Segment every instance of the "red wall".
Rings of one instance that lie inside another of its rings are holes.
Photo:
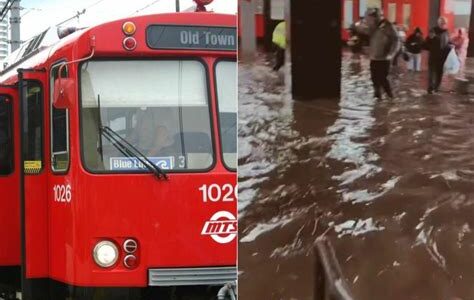
[[[265,18],[263,14],[257,14],[256,17],[256,32],[257,38],[263,38],[265,34]]]
[[[441,0],[441,15],[447,18],[448,20],[448,27],[450,32],[453,32],[455,28],[454,27],[454,22],[455,22],[454,18],[453,5],[454,5],[453,0]]]
[[[412,4],[410,24],[408,30],[409,34],[417,27],[421,28],[425,37],[428,33],[429,29],[429,10],[430,0],[383,0],[384,13],[388,14],[388,3],[397,3],[396,23],[403,24],[403,4],[407,3]],[[440,13],[448,19],[448,27],[450,32],[454,31],[454,14],[451,10],[452,6],[450,2],[454,0],[441,0],[441,9]],[[260,14],[256,14],[256,33],[258,38],[263,38],[265,34],[265,23],[264,16]],[[354,22],[360,19],[359,10],[359,0],[353,0],[353,18]],[[346,29],[342,28],[341,31],[341,37],[344,41],[348,39],[349,35]],[[344,16],[344,0],[342,0],[341,11],[341,16]]]
[[[417,26],[422,30],[424,35],[426,36],[429,30],[429,0],[390,0],[388,1],[384,1],[384,9],[385,13],[388,13],[388,3],[396,3],[397,7],[396,22],[399,24],[403,24],[403,4],[411,4],[411,16],[408,31],[410,34]]]
[[[264,37],[265,33],[265,18],[263,14],[260,14],[256,13],[255,15],[256,37],[260,39]],[[238,26],[238,36],[240,37],[241,32],[240,31],[240,26]],[[239,8],[238,15],[239,17],[240,15],[240,6]],[[240,22],[240,16],[239,18],[239,24]]]
[[[422,31],[424,36],[427,36],[429,29],[429,0],[417,0],[412,2],[412,13],[409,31],[411,33],[418,26]],[[402,14],[402,10],[400,13]]]
[[[403,25],[403,4],[406,3],[411,4],[411,16],[410,25],[407,32],[411,33],[417,26],[421,28],[425,37],[428,33],[429,29],[429,22],[430,0],[390,0],[386,1],[383,1],[384,8],[384,12],[388,15],[388,3],[396,3],[397,7],[396,22]],[[441,0],[441,5],[440,12],[441,16],[445,16],[448,20],[448,27],[450,31],[454,31],[454,13],[450,10],[451,6],[451,0]]]
[[[354,21],[356,21],[360,19],[359,10],[360,0],[353,0],[353,17]],[[343,4],[342,9],[344,9],[344,5]]]
[[[360,0],[353,0],[353,21],[355,22],[359,20],[360,18],[359,12],[359,8]],[[344,25],[344,20],[341,19],[341,36],[342,40],[347,41],[349,38],[349,32],[344,28],[343,23]],[[342,0],[341,11],[341,15],[343,19],[344,16],[344,0]]]

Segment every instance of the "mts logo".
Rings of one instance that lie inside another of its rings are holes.
[[[204,226],[202,233],[203,235],[224,234],[231,234],[236,233],[236,229],[237,221],[207,221]]]
[[[209,221],[206,221],[203,227],[201,234],[206,236],[209,235],[212,239],[218,243],[223,244],[231,242],[235,238],[237,234],[237,221],[233,214],[229,212],[225,211],[221,211],[214,214]]]

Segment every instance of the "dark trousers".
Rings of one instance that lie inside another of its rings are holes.
[[[275,55],[275,65],[273,69],[276,71],[277,71],[284,65],[285,61],[285,49],[283,49],[277,46],[276,48],[277,48]]]
[[[381,61],[371,60],[370,67],[371,74],[371,78],[373,83],[374,91],[374,96],[380,99],[381,95],[381,89],[383,88],[389,97],[392,98],[393,96],[390,84],[387,77],[389,73],[390,67],[390,60],[385,60]]]
[[[428,73],[428,81],[429,79],[428,86],[428,92],[438,91],[439,88],[441,84],[444,71],[444,65],[445,64],[440,61],[439,62],[429,61],[428,68],[429,66]]]

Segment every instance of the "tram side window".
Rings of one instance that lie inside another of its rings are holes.
[[[39,82],[31,81],[26,81],[23,86],[22,96],[23,106],[23,139],[24,147],[23,151],[24,163],[24,169],[26,174],[36,174],[41,171],[43,164],[43,112],[42,108],[43,98],[43,91]]]
[[[215,68],[216,84],[219,112],[219,120],[223,157],[223,161],[228,168],[235,170],[237,167],[237,90],[237,65],[235,61],[218,61]]]
[[[50,102],[51,114],[50,118],[51,126],[51,165],[53,172],[64,172],[68,170],[69,166],[69,148],[68,135],[69,137],[68,118],[69,114],[67,109],[58,109],[53,106],[53,100],[54,96],[52,92],[50,94]],[[58,76],[59,69],[62,64],[61,62],[57,65],[52,67],[50,77],[51,75],[50,86],[50,91],[54,91],[54,83]],[[64,78],[68,76],[67,67],[63,67],[61,71],[61,77]]]
[[[12,117],[12,108],[11,99],[4,96],[0,96],[0,175],[10,175],[13,171],[13,140]]]

